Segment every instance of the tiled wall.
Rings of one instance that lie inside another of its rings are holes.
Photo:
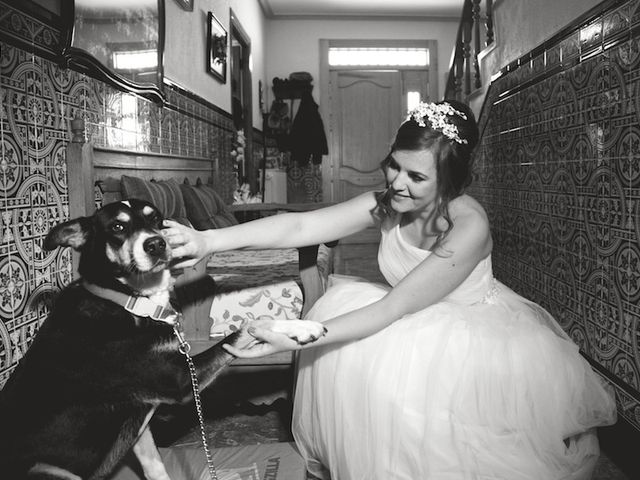
[[[481,199],[489,213],[495,239],[494,260],[496,275],[511,287],[548,308],[579,345],[586,358],[615,386],[620,416],[640,430],[640,12],[640,0],[618,2],[616,9],[602,12],[592,21],[572,28],[509,66],[490,88],[480,121],[484,131],[477,159],[477,178],[472,194]]]
[[[124,94],[100,82],[69,70],[61,70],[56,64],[0,41],[0,375],[0,388],[30,344],[37,329],[47,315],[53,294],[72,279],[69,251],[46,252],[42,248],[42,240],[51,226],[68,217],[68,195],[66,177],[65,146],[70,137],[69,120],[79,115],[86,119],[88,136],[99,146],[211,159],[218,164],[217,188],[226,200],[231,202],[234,185],[233,168],[228,153],[231,147],[232,123],[229,117],[173,90],[166,92],[175,109],[161,108],[151,102]],[[260,152],[262,147],[257,144],[255,150]]]
[[[295,162],[287,167],[287,199],[288,203],[306,203],[323,202],[321,166],[310,163],[306,165],[299,165]]]
[[[266,158],[266,168],[275,168],[286,171],[287,175],[287,203],[311,203],[323,201],[321,165],[316,165],[310,162],[306,165],[299,165],[298,162],[292,162],[290,152],[280,150],[278,143],[274,138],[270,137],[267,140],[267,146],[263,156]]]

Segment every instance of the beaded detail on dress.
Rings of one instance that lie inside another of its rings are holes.
[[[487,304],[494,304],[497,297],[500,292],[500,288],[498,282],[495,278],[492,278],[490,288],[487,292],[483,298],[480,303]]]

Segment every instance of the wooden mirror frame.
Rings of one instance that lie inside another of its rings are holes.
[[[234,119],[234,128],[243,128],[246,142],[244,155],[245,161],[241,174],[248,182],[253,193],[261,187],[257,182],[257,171],[254,164],[253,153],[253,135],[252,76],[250,68],[251,44],[251,38],[244,29],[234,11],[230,8],[229,49],[228,75],[231,88],[231,112]],[[242,54],[238,57],[234,52],[234,46],[236,42],[240,48]],[[241,114],[242,119],[241,126],[237,124],[237,113]],[[241,184],[243,179],[239,179]],[[235,111],[239,108],[240,112]]]
[[[137,83],[111,70],[92,55],[82,49],[72,46],[73,37],[75,28],[75,0],[65,0],[62,4],[62,15],[63,23],[61,43],[62,44],[61,61],[63,66],[80,72],[109,84],[122,91],[135,94],[148,99],[162,106],[165,102],[162,86],[163,82],[163,66],[165,31],[165,0],[157,0],[158,4],[158,62],[156,83]]]

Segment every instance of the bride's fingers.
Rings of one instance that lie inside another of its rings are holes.
[[[280,350],[293,350],[299,348],[299,343],[285,334],[279,332],[275,332],[269,329],[254,326],[250,328],[249,333],[255,338],[260,341],[271,345]]]
[[[171,268],[178,269],[190,267],[194,266],[195,264],[199,262],[199,259],[189,259],[183,261],[179,260],[174,263],[171,263]]]
[[[181,224],[173,220],[168,219],[164,219],[163,222],[163,228],[178,228],[182,226]]]
[[[265,354],[264,349],[264,344],[254,346],[243,349],[240,349],[234,346],[227,344],[223,344],[222,348],[232,355],[238,358],[254,358],[266,355]]]
[[[177,258],[192,257],[194,253],[188,244],[184,244],[176,246],[170,243],[172,250],[172,257]]]
[[[161,231],[163,236],[173,244],[185,243],[185,236],[179,230],[170,228],[166,228]]]

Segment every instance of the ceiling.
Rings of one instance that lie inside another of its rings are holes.
[[[268,18],[300,16],[362,16],[445,17],[459,18],[461,14],[464,0],[258,0]]]

